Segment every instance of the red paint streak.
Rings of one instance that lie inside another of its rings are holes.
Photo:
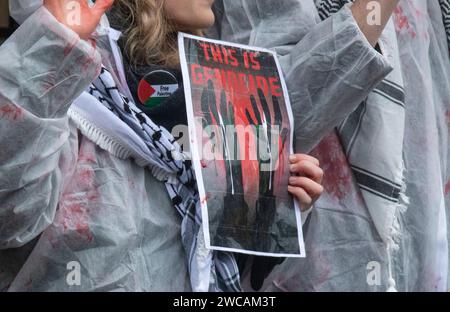
[[[404,13],[403,8],[400,6],[399,6],[394,10],[395,22],[395,23],[397,31],[400,31],[404,29],[409,29],[410,27],[408,19]]]
[[[96,164],[97,162],[95,153],[89,152],[81,152],[80,150],[79,157],[79,162],[85,163]]]
[[[424,17],[422,12],[416,8],[414,9],[416,17],[419,18],[419,19]]]
[[[95,47],[96,45],[92,43],[91,42],[92,48],[91,50],[90,48],[89,54],[86,58],[86,56],[82,56],[80,60],[81,68],[84,73],[86,73],[95,60],[96,51]],[[96,72],[98,71],[100,73],[101,66],[98,66]]]
[[[76,42],[72,42],[68,44],[65,48],[63,54],[64,52],[64,57],[67,57],[73,50],[76,44]]]
[[[91,66],[92,66],[95,60],[96,51],[97,50],[93,48],[88,52],[89,54],[88,56],[84,55],[77,58],[76,63],[78,63],[80,66],[82,73],[86,74]],[[96,72],[100,73],[101,66],[97,66],[96,71]]]
[[[77,165],[79,166],[75,172],[72,180],[67,187],[65,193],[61,198],[59,205],[59,209],[56,223],[62,225],[64,232],[74,231],[84,237],[87,242],[91,242],[93,238],[89,225],[93,207],[100,196],[98,189],[95,184],[95,173],[92,167],[85,165]]]
[[[53,72],[49,72],[46,76],[42,78],[40,83],[44,93],[46,93],[50,91],[55,87],[57,79],[56,76],[57,75]]]
[[[66,218],[63,219],[62,224],[65,231],[70,230],[74,230],[81,235],[85,237],[88,242],[92,242],[93,236],[89,229],[88,219],[89,209],[77,204],[72,205],[65,206],[66,212]]]
[[[92,186],[93,185],[94,177],[94,172],[92,168],[88,167],[84,167],[84,168],[79,169],[76,174],[77,174],[77,179],[80,187],[85,187],[87,188]]]
[[[396,30],[398,33],[405,32],[409,33],[412,38],[416,38],[417,34],[412,27],[408,19],[408,18],[404,12],[403,8],[399,5],[394,11],[394,18],[395,26]]]
[[[5,103],[7,104],[3,104],[0,108],[0,118],[6,119],[12,121],[17,121],[23,118],[23,109],[19,107],[9,103]]]
[[[445,194],[446,196],[450,194],[450,182],[448,182],[445,187]]]
[[[88,40],[88,41],[93,49],[95,50],[97,47],[97,43],[95,39],[92,38]]]
[[[333,133],[324,139],[313,152],[312,155],[316,157],[320,162],[325,173],[323,184],[325,191],[337,199],[341,200],[350,194],[353,178],[352,172],[345,154],[336,133]]]

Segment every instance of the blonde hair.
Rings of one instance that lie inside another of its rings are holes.
[[[114,5],[115,17],[119,19],[125,26],[124,32],[125,38],[125,51],[133,66],[155,64],[173,67],[179,66],[178,48],[177,41],[177,30],[167,17],[164,7],[164,0],[116,0]]]

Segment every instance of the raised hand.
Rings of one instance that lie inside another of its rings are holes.
[[[44,0],[44,5],[53,16],[61,23],[74,31],[83,39],[89,39],[99,23],[102,16],[111,5],[113,4],[114,0],[97,0],[93,6],[88,5],[88,0]]]
[[[248,234],[247,216],[249,209],[244,193],[242,171],[242,164],[240,160],[235,158],[239,153],[239,148],[237,144],[237,137],[235,133],[231,141],[226,139],[229,137],[227,126],[235,126],[235,120],[234,111],[232,103],[227,103],[226,94],[222,90],[219,104],[216,99],[216,93],[212,81],[208,81],[208,85],[203,91],[201,98],[202,118],[203,129],[207,133],[210,140],[215,139],[218,143],[222,145],[222,156],[225,164],[226,194],[224,197],[224,205],[226,208],[223,212],[218,231],[219,239],[234,239],[241,247],[250,248],[251,238]],[[211,126],[218,126],[219,134],[212,131]]]
[[[257,131],[256,135],[257,141],[258,156],[262,157],[268,155],[267,159],[260,159],[259,186],[260,192],[260,196],[273,196],[274,185],[273,184],[275,174],[277,170],[275,168],[280,155],[273,153],[276,151],[280,153],[284,150],[284,145],[287,139],[288,129],[282,128],[282,114],[277,97],[272,96],[273,116],[271,114],[268,102],[262,90],[258,88],[258,95],[261,106],[261,112],[258,106],[255,98],[252,94],[250,97],[254,119],[250,111],[246,110],[246,117],[250,123],[257,126]],[[281,134],[281,148],[277,145]],[[275,146],[271,145],[276,142]]]
[[[358,0],[354,2],[351,8],[352,13],[360,29],[372,46],[376,46],[377,43],[395,8],[396,8],[400,0],[391,0],[387,1],[383,0]],[[376,8],[381,9],[377,13],[379,17],[379,22],[375,23],[371,20]],[[324,5],[329,5],[328,3],[324,2]]]

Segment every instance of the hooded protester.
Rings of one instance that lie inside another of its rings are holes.
[[[325,172],[323,196],[319,199],[304,229],[307,259],[289,259],[274,269],[261,290],[278,291],[448,291],[448,236],[447,225],[449,192],[448,159],[448,128],[450,96],[450,67],[447,37],[450,38],[449,18],[450,4],[449,0],[431,1],[401,0],[378,43],[379,56],[363,39],[350,12],[356,10],[361,1],[333,0],[233,1],[216,1],[217,21],[215,35],[223,39],[270,48],[278,52],[285,73],[296,123],[297,151],[311,152],[319,158]],[[385,60],[394,68],[391,72],[383,70]],[[372,93],[366,93],[369,86],[375,87]],[[320,38],[313,45],[310,38]]]
[[[0,242],[0,290],[15,291],[241,291],[236,261],[231,253],[211,251],[205,248],[201,229],[200,206],[191,164],[170,132],[175,124],[186,123],[184,98],[177,56],[176,31],[196,32],[213,24],[212,1],[150,0],[116,0],[110,16],[113,24],[125,32],[125,37],[119,42],[120,32],[111,27],[104,13],[112,4],[113,0],[98,0],[91,6],[85,0],[73,1],[46,0],[11,1],[11,14],[22,25],[0,48]],[[306,155],[292,155],[292,171],[294,179],[288,190],[308,209],[321,193],[321,178],[323,174],[316,159]],[[140,97],[140,83],[153,73],[173,87],[171,96],[149,107]]]

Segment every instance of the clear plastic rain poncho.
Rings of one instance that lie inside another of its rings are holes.
[[[44,24],[52,19],[40,11],[0,48],[1,140],[0,161],[0,219],[8,221],[0,226],[0,290],[188,290],[189,284],[179,235],[179,220],[165,193],[163,185],[132,162],[114,158],[80,135],[63,114],[70,102],[96,74],[90,71],[81,73],[75,63],[89,55],[90,48],[66,33],[77,44],[63,55],[54,55],[55,48],[65,44],[57,33],[61,30],[56,23]],[[308,258],[301,260],[287,260],[272,271],[263,290],[318,291],[383,291],[387,288],[388,266],[385,247],[363,200],[333,128],[359,105],[373,87],[392,70],[387,60],[368,45],[347,8],[321,24],[313,0],[225,0],[218,33],[223,39],[276,49],[285,63],[298,70],[298,90],[307,90],[312,97],[298,102],[312,118],[298,129],[297,150],[307,151],[324,139],[314,152],[321,160],[326,173],[324,193],[304,227]],[[401,247],[393,256],[393,268],[398,290],[447,290],[447,236],[444,194],[448,191],[447,176],[447,109],[450,104],[449,61],[439,7],[434,1],[404,1],[395,15],[405,84],[407,110],[404,156],[407,188],[410,203],[401,218]],[[66,277],[72,260],[81,264],[82,287],[69,287]],[[14,1],[23,5],[16,13],[24,20],[40,1]],[[66,62],[68,72],[46,75],[56,71],[55,64]],[[337,74],[335,80],[323,80],[321,72]],[[47,86],[36,83],[46,77],[52,78]],[[73,180],[64,182],[60,176],[71,173]],[[87,201],[95,201],[94,210],[87,210]],[[380,277],[369,275],[379,267]],[[23,67],[19,57],[29,61]],[[69,81],[60,78],[67,75],[74,78]],[[143,184],[153,192],[148,193],[142,189]],[[94,193],[89,193],[93,183],[96,187]]]
[[[278,52],[285,71],[292,104],[296,112],[297,150],[308,151],[315,147],[312,153],[320,159],[325,172],[325,192],[316,205],[304,228],[307,259],[289,259],[274,268],[262,290],[280,291],[387,291],[390,275],[399,291],[447,291],[448,259],[448,195],[450,189],[448,179],[448,130],[450,99],[450,61],[441,9],[438,1],[414,0],[402,0],[393,17],[398,47],[396,52],[400,57],[400,65],[405,94],[405,126],[403,148],[405,205],[398,215],[398,247],[389,254],[363,197],[341,142],[334,128],[359,106],[358,98],[370,94],[364,86],[374,87],[387,73],[379,57],[372,57],[362,35],[358,34],[347,7],[321,23],[314,0],[222,0],[216,2],[217,26],[212,35],[226,40],[274,49]],[[302,69],[294,72],[295,65]],[[301,53],[304,57],[295,59]]]
[[[67,112],[72,103],[99,74],[101,61],[107,66],[115,63],[111,49],[95,49],[86,41],[81,40],[74,32],[64,27],[44,8],[39,8],[42,1],[15,1],[13,13],[23,24],[0,48],[0,290],[9,291],[191,291],[183,246],[180,237],[180,219],[169,198],[164,183],[155,179],[149,170],[145,170],[130,158],[118,158],[98,146],[79,132],[73,121],[68,119]],[[97,31],[97,47],[108,47],[111,39],[107,34],[110,30],[104,19]]]

